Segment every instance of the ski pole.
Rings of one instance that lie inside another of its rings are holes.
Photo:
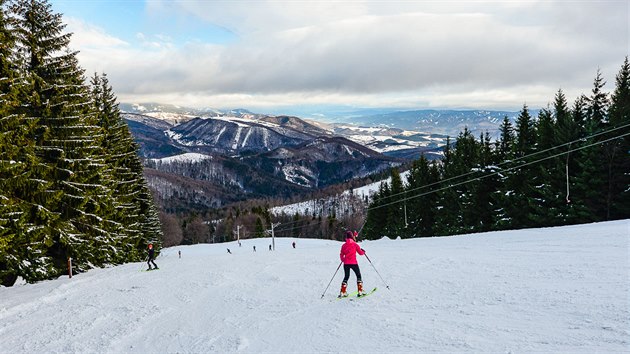
[[[344,262],[340,262],[340,263],[335,272],[328,285],[324,291],[321,297],[322,298],[323,298],[326,292],[333,280],[341,266],[341,264]]]
[[[381,279],[386,286],[387,289],[390,290],[391,290],[376,268],[371,261],[367,255],[367,253],[365,253],[365,256],[374,269]]]

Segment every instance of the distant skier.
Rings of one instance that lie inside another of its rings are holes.
[[[178,254],[180,259],[181,259],[181,250],[178,250]]]
[[[296,246],[296,243],[294,242],[292,242],[292,246],[295,250]]]
[[[356,254],[364,255],[365,251],[355,242],[356,237],[358,234],[357,232],[347,231],[345,237],[345,243],[341,246],[340,258],[344,265],[344,278],[342,282],[339,297],[347,297],[347,284],[350,274],[350,269],[352,269],[357,278],[357,284],[358,296],[364,295],[363,289],[362,285],[363,285],[360,271],[356,257]]]
[[[227,253],[232,254],[229,248],[227,248]]]
[[[155,264],[154,259],[154,251],[153,246],[154,245],[150,244],[148,246],[148,261],[147,259],[148,269],[146,270],[159,269],[157,265]],[[153,264],[154,268],[151,267],[151,264]]]
[[[253,248],[253,252],[256,252],[256,247],[254,244]]]
[[[269,251],[272,251],[272,245],[269,245]]]

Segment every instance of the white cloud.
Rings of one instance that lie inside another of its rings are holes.
[[[103,29],[90,24],[80,19],[73,18],[64,18],[69,32],[73,32],[72,41],[72,46],[78,48],[94,48],[103,49],[121,47],[128,47],[129,43],[110,35]]]
[[[518,108],[526,101],[533,106],[545,105],[559,88],[576,95],[589,90],[597,68],[601,68],[611,83],[629,47],[628,31],[618,30],[628,26],[628,4],[623,2],[429,2],[293,2],[263,1],[259,2],[167,1],[148,1],[149,12],[167,11],[196,16],[239,33],[240,39],[222,46],[199,43],[173,43],[171,38],[137,34],[142,46],[135,48],[106,34],[103,30],[83,25],[78,43],[76,29],[72,44],[81,50],[80,59],[87,69],[107,72],[120,98],[200,106],[245,107],[299,104],[339,104],[400,106]],[[105,39],[99,47],[93,39],[99,36]]]

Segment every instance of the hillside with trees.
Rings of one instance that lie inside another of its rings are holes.
[[[449,142],[442,161],[432,161],[422,158],[414,162],[407,183],[401,181],[398,171],[391,170],[392,183],[383,183],[369,207],[364,230],[365,238],[376,239],[385,235],[405,238],[438,236],[487,231],[564,225],[630,218],[630,66],[627,56],[616,78],[614,93],[609,94],[603,91],[605,83],[598,70],[590,95],[581,95],[570,105],[562,90],[557,91],[552,104],[541,110],[536,118],[532,117],[528,107],[524,105],[514,125],[506,118],[501,126],[501,133],[498,140],[492,142],[487,133],[475,137],[466,129],[458,135],[453,143]]]

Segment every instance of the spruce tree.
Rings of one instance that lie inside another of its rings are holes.
[[[455,164],[455,150],[450,143],[450,138],[447,139],[444,151],[444,156],[440,170],[440,180],[443,182],[439,184],[439,190],[436,203],[436,223],[435,231],[437,235],[451,235],[456,234],[461,230],[460,226],[462,221],[461,209],[459,203],[459,197],[458,193],[454,188],[454,179],[458,174],[458,168]]]
[[[499,139],[496,144],[496,158],[499,163],[502,163],[513,158],[514,144],[515,140],[514,131],[512,124],[507,116],[505,116],[499,128],[500,135]]]
[[[582,188],[578,181],[578,177],[581,173],[580,152],[570,152],[571,149],[579,148],[584,143],[576,140],[587,136],[585,125],[586,125],[586,107],[588,99],[585,95],[580,95],[574,102],[570,115],[575,128],[575,139],[570,141],[576,141],[576,144],[571,144],[567,147],[568,152],[565,158],[565,169],[566,207],[561,215],[564,224],[571,224],[592,220],[588,216],[587,208],[582,201]]]
[[[534,186],[531,192],[532,196],[529,200],[530,218],[529,226],[549,226],[559,224],[557,217],[559,210],[564,205],[564,200],[560,195],[561,192],[553,182],[558,180],[555,175],[562,171],[557,166],[559,159],[552,159],[544,160],[532,166],[531,184]],[[540,152],[547,151],[544,155],[536,155],[534,159],[540,159],[549,156],[556,151],[551,150],[554,145],[554,127],[553,114],[550,108],[544,108],[539,113],[537,124],[536,146]]]
[[[386,225],[388,210],[385,205],[389,199],[390,191],[388,183],[382,182],[379,186],[379,190],[374,195],[368,208],[366,220],[362,233],[366,239],[375,240],[387,235],[387,225]]]
[[[468,129],[464,127],[464,131],[458,135],[456,142],[451,165],[446,178],[453,178],[452,182],[453,186],[449,188],[455,197],[457,195],[457,203],[453,205],[453,208],[457,207],[457,222],[451,226],[454,233],[467,233],[473,231],[478,225],[478,220],[476,206],[476,197],[480,182],[476,177],[480,177],[479,165],[480,145]]]
[[[102,147],[105,152],[105,164],[108,168],[104,173],[110,183],[110,188],[114,191],[112,204],[103,207],[103,211],[107,213],[110,217],[108,228],[119,235],[114,242],[121,253],[118,258],[122,260],[139,260],[145,256],[144,249],[148,243],[152,243],[159,249],[162,237],[161,231],[155,221],[155,210],[142,171],[142,165],[138,155],[138,146],[134,141],[127,125],[120,113],[113,90],[106,75],[95,75],[91,78],[93,103],[98,125],[103,129],[104,138]]]
[[[630,136],[608,142],[604,147],[605,154],[607,158],[607,167],[606,219],[617,219],[630,217]],[[630,64],[627,55],[616,78],[615,89],[610,99],[609,120],[609,127],[614,128],[625,127],[615,131],[611,134],[618,135],[627,134],[630,130],[626,125],[630,124]]]
[[[47,254],[52,257],[59,272],[65,272],[66,257],[74,257],[77,270],[87,269],[92,264],[98,265],[103,264],[103,250],[98,250],[111,242],[111,236],[103,226],[103,218],[99,216],[99,205],[109,192],[100,179],[104,163],[98,148],[102,136],[101,131],[94,123],[94,117],[90,112],[89,92],[84,84],[83,70],[79,67],[75,52],[69,50],[70,34],[63,34],[65,26],[62,22],[60,14],[53,13],[51,6],[46,0],[18,0],[10,7],[16,16],[16,32],[19,50],[24,68],[34,80],[29,93],[32,98],[24,107],[27,115],[38,118],[36,140],[36,152],[48,169],[37,177],[41,180],[52,182],[52,186],[41,196],[41,206],[59,216],[60,223],[51,230]]]
[[[0,0],[0,60],[0,284],[9,286],[13,284],[18,277],[28,271],[24,265],[29,264],[29,260],[41,255],[46,248],[30,246],[30,238],[43,237],[41,229],[32,227],[31,214],[34,210],[24,195],[25,189],[39,187],[31,182],[31,171],[36,165],[32,135],[35,121],[18,114],[20,99],[24,98],[24,85],[27,78],[20,74],[14,53],[16,48],[16,39],[12,30],[14,20],[6,10],[6,1]],[[46,271],[45,267],[41,269],[42,262],[33,266],[39,271]]]
[[[527,105],[524,105],[517,119],[516,126],[516,136],[514,148],[514,154],[515,158],[520,159],[513,165],[516,169],[512,170],[507,181],[508,191],[508,199],[506,207],[511,218],[513,228],[521,228],[527,226],[529,217],[532,212],[530,207],[532,202],[530,199],[533,188],[532,179],[533,173],[531,167],[523,165],[530,160],[525,158],[535,150],[536,134],[534,123],[529,112]]]
[[[549,171],[550,187],[552,191],[556,191],[558,195],[556,221],[554,224],[561,225],[567,224],[571,222],[570,184],[573,180],[571,176],[575,174],[575,154],[568,151],[579,145],[572,143],[578,139],[580,135],[580,127],[583,120],[578,112],[582,112],[584,109],[579,108],[582,101],[578,100],[574,109],[575,114],[572,113],[568,106],[566,97],[561,89],[556,94],[553,105],[553,113],[555,120],[553,135],[553,146],[558,148],[549,153],[557,154],[563,152],[568,153],[554,159]]]
[[[499,170],[493,149],[493,145],[489,133],[487,132],[480,137],[480,145],[478,167],[481,177],[477,182],[475,202],[474,207],[476,211],[477,223],[477,231],[489,231],[493,229],[495,224],[495,213],[496,205],[493,194],[499,187],[498,176]]]
[[[260,238],[264,237],[264,235],[265,231],[263,226],[262,219],[259,217],[256,218],[255,227],[255,236],[256,238]]]
[[[414,161],[409,175],[407,187],[408,192],[406,197],[412,197],[407,202],[407,215],[409,227],[409,235],[412,237],[422,237],[433,236],[435,226],[437,193],[432,192],[437,188],[437,184],[439,177],[439,171],[436,164],[430,164],[424,155],[418,160]]]
[[[386,222],[387,228],[386,228],[388,236],[392,237],[396,237],[400,236],[404,238],[406,237],[405,227],[404,210],[406,204],[405,197],[404,188],[399,171],[395,168],[390,169],[391,187],[391,196],[385,199],[384,201],[387,205],[387,218]]]
[[[17,54],[19,36],[16,36],[16,19],[12,12],[8,12],[6,1],[0,1],[0,10],[0,99],[0,279],[3,285],[12,285],[19,275],[27,281],[33,281],[53,272],[53,260],[46,253],[51,243],[50,233],[59,225],[59,216],[42,205],[43,197],[53,199],[59,196],[49,192],[52,182],[38,178],[48,169],[36,154],[35,137],[38,119],[23,109],[32,97],[29,88],[33,82],[31,74],[23,70],[23,61]]]
[[[606,169],[602,160],[602,156],[604,152],[601,145],[596,145],[578,151],[576,159],[579,169],[575,179],[576,181],[575,196],[571,201],[579,204],[582,211],[579,213],[579,217],[582,222],[601,220],[605,220],[606,216],[606,186],[605,173]],[[593,84],[592,91],[586,102],[586,112],[584,128],[584,135],[590,136],[601,131],[605,128],[607,120],[607,109],[609,104],[607,95],[603,90],[605,82],[599,69]],[[598,137],[584,142],[583,144],[592,144],[602,139]]]

